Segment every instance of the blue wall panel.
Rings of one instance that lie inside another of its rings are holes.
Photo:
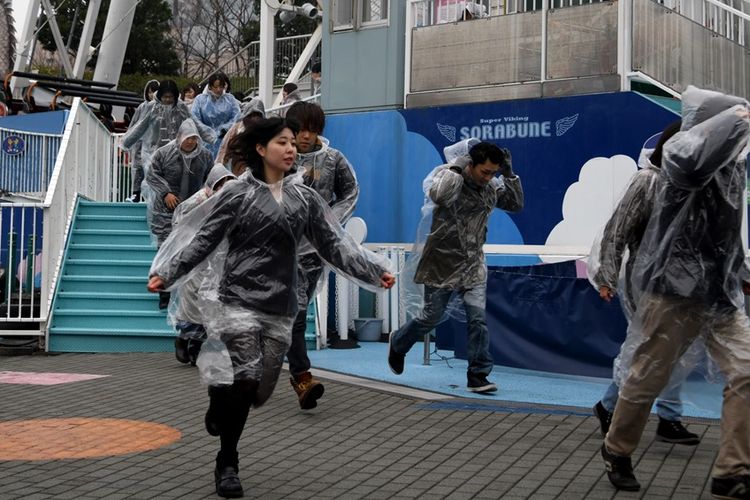
[[[567,188],[577,180],[581,168],[589,159],[624,154],[636,159],[645,140],[679,117],[676,114],[634,92],[450,106],[431,108],[332,115],[328,117],[325,134],[351,161],[360,180],[362,193],[356,214],[367,221],[369,242],[413,242],[423,200],[421,184],[424,177],[442,161],[442,148],[471,134],[512,150],[515,171],[523,178],[527,205],[521,213],[509,215],[497,210],[491,218],[487,242],[491,244],[544,244],[551,230],[562,218],[562,204]]]

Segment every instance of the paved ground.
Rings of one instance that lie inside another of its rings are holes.
[[[635,458],[637,475],[644,487],[639,494],[615,494],[604,476],[599,451],[601,440],[595,419],[578,408],[441,398],[382,384],[372,387],[350,378],[340,381],[326,378],[326,394],[315,411],[300,411],[284,372],[274,395],[264,407],[251,413],[240,446],[240,476],[248,498],[270,499],[335,498],[405,498],[496,499],[500,498],[685,499],[708,498],[710,467],[717,450],[719,430],[717,421],[686,419],[691,430],[702,435],[703,443],[697,447],[678,447],[652,441],[656,422],[649,422],[643,445]],[[202,421],[208,398],[194,368],[178,365],[170,354],[67,354],[51,356],[0,357],[0,371],[84,373],[108,377],[54,385],[0,384],[0,442],[36,439],[35,451],[48,449],[51,458],[62,451],[105,455],[97,458],[9,460],[14,450],[0,445],[0,499],[190,499],[215,498],[212,469],[219,440],[206,434]],[[76,425],[56,428],[51,421],[29,426],[29,419],[119,419],[140,421],[133,427],[126,421],[121,428],[86,424],[112,436],[85,433],[95,441],[101,441],[101,449],[84,449],[83,438],[57,439]],[[146,422],[174,428],[181,434],[159,448],[118,455],[123,447],[144,445],[143,426]]]

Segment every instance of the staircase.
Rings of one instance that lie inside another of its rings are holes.
[[[175,333],[167,322],[166,311],[158,309],[158,295],[146,292],[148,272],[157,249],[152,245],[146,219],[146,208],[145,204],[92,202],[79,199],[71,229],[52,310],[52,318],[49,335],[49,352],[161,352],[173,350]]]

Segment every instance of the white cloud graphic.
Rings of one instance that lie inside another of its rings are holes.
[[[590,248],[595,238],[609,218],[633,175],[638,170],[634,159],[624,155],[616,155],[610,158],[599,157],[590,159],[581,167],[578,181],[570,185],[566,191],[562,206],[563,220],[554,227],[547,237],[546,245],[565,246],[581,246]],[[550,257],[541,259],[547,262],[553,262],[567,259]]]

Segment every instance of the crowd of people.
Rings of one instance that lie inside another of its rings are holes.
[[[342,228],[354,211],[361,190],[353,166],[323,135],[326,115],[317,103],[296,101],[280,116],[266,117],[264,104],[257,99],[241,104],[228,93],[229,79],[212,74],[205,89],[185,88],[181,100],[174,82],[149,83],[144,90],[145,100],[122,143],[135,153],[133,201],[147,200],[150,227],[159,249],[149,276],[148,290],[160,293],[160,307],[168,307],[176,330],[175,355],[180,362],[198,364],[201,379],[208,385],[209,403],[204,422],[208,433],[221,438],[215,471],[216,492],[226,498],[242,496],[237,446],[251,408],[265,404],[276,386],[284,358],[288,358],[291,385],[303,410],[315,408],[324,393],[324,384],[313,376],[304,338],[307,309],[327,266],[373,291],[396,283],[387,260],[356,243]],[[638,171],[593,247],[589,261],[589,278],[605,302],[619,296],[630,326],[614,366],[612,384],[594,408],[604,439],[601,452],[610,482],[619,490],[639,490],[631,460],[655,399],[659,421],[657,439],[694,447],[701,439],[682,425],[681,384],[705,354],[726,377],[720,451],[713,470],[712,493],[720,498],[747,498],[750,493],[750,435],[747,428],[750,390],[750,322],[744,312],[743,292],[750,292],[750,268],[746,268],[740,233],[748,139],[750,135],[749,103],[743,99],[689,87],[683,96],[683,119],[665,129],[655,149],[642,151]],[[423,241],[418,241],[410,258],[415,273],[403,273],[398,279],[421,286],[417,313],[389,336],[387,364],[396,375],[404,373],[406,353],[444,318],[451,302],[460,303],[467,319],[468,353],[467,391],[483,393],[498,390],[489,377],[493,368],[485,315],[487,271],[483,249],[488,221],[494,208],[514,213],[524,208],[524,192],[508,149],[470,138],[445,148],[445,159],[424,180]]]

